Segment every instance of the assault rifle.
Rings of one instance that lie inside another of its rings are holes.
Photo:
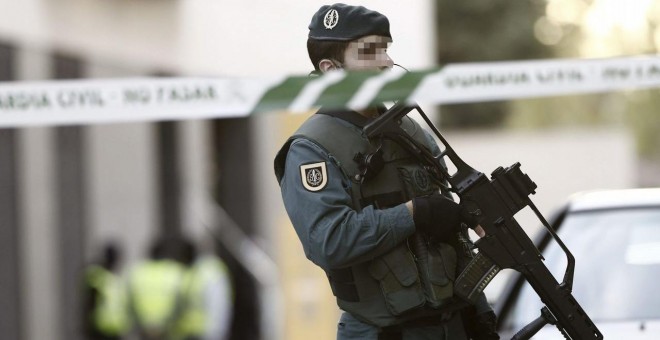
[[[528,339],[548,323],[556,325],[566,339],[575,340],[603,339],[603,336],[573,296],[572,291],[575,259],[568,249],[528,196],[535,193],[536,185],[520,168],[520,162],[506,168],[499,167],[493,171],[490,178],[466,164],[456,153],[419,107],[396,104],[365,126],[362,130],[367,137],[391,139],[413,154],[424,163],[438,182],[449,182],[451,190],[456,193],[467,208],[478,220],[487,234],[475,242],[478,252],[455,281],[455,294],[465,301],[474,303],[479,295],[502,268],[510,268],[520,272],[536,292],[545,305],[541,311],[541,316],[521,330],[512,339]],[[558,283],[543,262],[543,256],[513,216],[525,207],[530,207],[567,256],[567,266],[562,283]],[[435,156],[425,147],[410,137],[400,126],[400,120],[412,110],[416,109],[441,142],[441,155]],[[452,172],[444,165],[449,162],[453,165]]]

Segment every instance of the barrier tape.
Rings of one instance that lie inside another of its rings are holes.
[[[443,104],[501,100],[660,87],[660,56],[638,56],[603,59],[568,59],[452,64],[440,69],[406,72],[400,69],[379,73],[358,73],[332,72],[320,77],[297,76],[262,78],[159,78],[91,79],[32,82],[0,82],[0,127],[17,127],[35,125],[61,125],[121,122],[241,117],[264,112],[286,110],[294,112],[303,112],[320,105],[358,109],[378,102],[403,100],[425,104]]]

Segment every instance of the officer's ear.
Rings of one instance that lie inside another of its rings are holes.
[[[332,70],[336,70],[340,68],[342,68],[333,61],[329,59],[323,59],[319,61],[319,67],[320,71],[324,73]]]

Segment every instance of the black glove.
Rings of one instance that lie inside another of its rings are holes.
[[[412,200],[413,206],[413,218],[416,228],[441,239],[446,239],[455,234],[460,230],[461,223],[465,223],[468,227],[473,228],[477,226],[477,222],[474,216],[470,215],[465,208],[444,196],[437,194],[432,195],[417,197]]]
[[[462,312],[463,323],[469,339],[476,340],[499,340],[500,338],[496,331],[497,323],[497,318],[494,312],[490,311],[476,315],[476,309],[473,307],[469,307]]]

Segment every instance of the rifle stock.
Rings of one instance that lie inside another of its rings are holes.
[[[450,183],[451,187],[471,213],[476,216],[486,235],[475,242],[479,252],[455,281],[455,294],[468,302],[474,303],[476,299],[496,274],[503,268],[511,268],[521,273],[536,292],[546,306],[560,332],[568,339],[603,339],[603,336],[573,296],[571,292],[575,261],[572,255],[532,202],[529,196],[535,193],[536,185],[520,168],[520,162],[505,169],[501,167],[492,172],[490,179],[482,173],[472,168],[459,157],[419,107],[413,107],[397,104],[365,127],[363,131],[369,138],[380,137],[391,138],[397,141],[423,161],[430,165]],[[525,207],[530,207],[566,253],[568,264],[562,284],[558,282],[543,262],[543,257],[532,241],[513,216]],[[410,112],[413,108],[417,109],[442,144],[444,148],[439,156],[434,156],[427,150],[412,140],[401,130],[397,121]],[[450,174],[443,163],[449,160],[457,170]]]

